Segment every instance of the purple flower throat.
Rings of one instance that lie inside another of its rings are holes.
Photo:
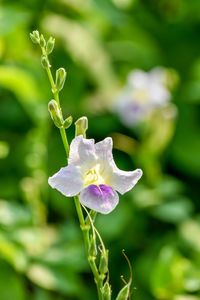
[[[106,200],[109,197],[114,195],[113,189],[111,187],[104,184],[97,185],[93,184],[89,186],[88,185],[88,190],[91,195],[97,197],[101,197]]]

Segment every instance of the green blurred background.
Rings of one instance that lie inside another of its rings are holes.
[[[132,300],[200,300],[200,187],[200,121],[200,2],[196,0],[57,0],[27,0],[12,1],[1,1],[0,8],[0,183],[0,300],[65,300],[79,300],[97,299],[94,283],[87,264],[73,201],[65,198],[47,185],[47,178],[65,164],[66,159],[58,131],[53,125],[48,115],[47,104],[52,96],[46,75],[40,64],[40,50],[29,40],[29,32],[38,28],[46,37],[53,35],[56,39],[56,46],[51,58],[53,72],[60,67],[65,67],[68,73],[67,83],[60,96],[65,116],[72,114],[75,120],[82,115],[87,115],[89,119],[88,137],[93,137],[98,141],[110,135],[114,140],[114,157],[119,167],[127,171],[140,166],[144,171],[144,175],[137,187],[121,198],[121,202],[113,213],[107,216],[97,216],[97,226],[110,252],[110,273],[114,296],[122,285],[121,274],[128,278],[128,268],[120,251],[125,248],[133,268],[133,287]],[[164,122],[160,116],[148,128],[149,135],[142,139],[139,131],[125,127],[108,108],[108,104],[125,84],[128,73],[135,68],[149,70],[157,65],[176,70],[178,80],[172,99],[177,108],[177,117]],[[74,130],[72,126],[68,131],[69,139],[73,138]]]

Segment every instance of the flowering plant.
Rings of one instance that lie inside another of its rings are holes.
[[[168,87],[168,71],[161,67],[157,67],[148,72],[140,70],[135,70],[129,73],[126,84],[124,88],[119,96],[113,104],[114,109],[119,116],[122,122],[126,125],[130,127],[135,125],[145,120],[150,117],[152,113],[155,109],[167,106],[169,101],[171,97],[170,91]]]
[[[115,164],[112,154],[112,138],[107,138],[102,141],[95,144],[93,139],[86,139],[80,135],[74,138],[70,146],[69,158],[68,159],[68,166],[63,168],[53,176],[49,178],[49,184],[54,188],[55,188],[63,194],[68,197],[76,196],[80,193],[79,199],[81,204],[97,212],[104,214],[108,214],[115,208],[119,201],[119,197],[116,191],[123,194],[133,188],[142,175],[142,171],[139,169],[131,172],[121,171]]]
[[[59,94],[64,85],[66,77],[66,72],[63,67],[56,71],[56,77],[55,82],[51,71],[51,67],[48,56],[53,51],[55,40],[51,36],[47,42],[43,35],[36,30],[30,34],[32,41],[40,46],[42,51],[41,63],[47,73],[51,86],[54,98],[49,103],[48,108],[55,125],[59,128],[68,161],[68,165],[49,178],[49,184],[67,197],[74,197],[74,200],[84,240],[88,261],[92,270],[97,288],[99,300],[107,300],[111,299],[111,286],[109,281],[108,258],[108,252],[99,233],[94,224],[96,213],[108,214],[115,208],[119,201],[118,193],[123,194],[133,188],[142,175],[142,171],[138,169],[134,171],[123,171],[118,168],[115,163],[112,154],[112,139],[108,137],[96,144],[93,139],[86,139],[86,133],[88,126],[88,122],[86,117],[82,117],[75,122],[76,129],[75,136],[69,147],[66,131],[72,124],[72,117],[63,118],[62,110],[60,105]],[[127,283],[124,279],[125,284],[118,294],[116,300],[129,299],[132,275]],[[124,255],[127,260],[130,268],[130,264],[126,255]],[[88,212],[87,208],[91,209]]]

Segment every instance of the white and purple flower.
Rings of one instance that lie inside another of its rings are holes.
[[[141,70],[135,70],[130,73],[127,80],[127,84],[121,94],[118,98],[114,103],[114,109],[117,113],[124,124],[128,126],[132,126],[145,119],[150,116],[150,115],[155,108],[162,107],[166,105],[170,99],[170,94],[169,90],[166,86],[167,77],[167,73],[165,69],[160,67],[158,67],[148,72],[145,72]]]
[[[68,166],[60,169],[57,173],[50,177],[48,181],[51,187],[56,189],[64,195],[68,197],[72,197],[80,194],[79,199],[81,204],[93,210],[104,214],[108,214],[115,208],[119,201],[119,196],[117,192],[123,194],[131,190],[142,176],[142,170],[138,169],[134,171],[123,171],[118,168],[113,160],[112,149],[112,139],[109,137],[100,142],[96,143],[93,139],[86,139],[81,136],[76,136],[71,143],[68,162]]]

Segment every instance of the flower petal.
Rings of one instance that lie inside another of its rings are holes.
[[[124,98],[121,97],[116,104],[116,109],[115,107],[116,112],[119,116],[120,119],[122,123],[129,127],[131,127],[136,124],[140,122],[146,116],[146,112],[148,112],[148,105],[150,104],[145,104],[145,105],[138,101],[135,101],[132,97],[132,95],[125,95]]]
[[[101,141],[95,144],[95,148],[98,164],[99,162],[100,168],[100,172],[102,175],[102,176],[107,184],[109,184],[110,178],[113,171],[113,167],[112,169],[113,164],[115,165],[112,152],[113,142],[111,137],[108,137]]]
[[[114,190],[118,191],[119,193],[123,194],[127,192],[132,189],[141,177],[142,175],[142,171],[141,169],[137,169],[134,171],[123,171],[119,169],[115,166],[113,166],[113,172],[111,180],[110,179],[110,184]]]
[[[95,211],[99,212],[103,214],[107,214],[109,213],[115,208],[119,201],[119,197],[117,193],[109,186],[102,184],[98,186],[93,184],[89,186],[82,191],[81,190],[80,199],[81,204]]]
[[[68,197],[74,196],[78,194],[81,190],[83,187],[83,183],[80,171],[78,168],[72,165],[68,165],[67,167],[61,168],[58,172],[48,179],[48,182],[51,187],[56,189],[64,195]]]
[[[137,89],[141,89],[146,88],[147,84],[148,84],[149,78],[148,73],[138,69],[129,73],[128,78],[128,84],[133,87],[131,88]]]
[[[100,160],[107,163],[111,160],[113,160],[112,150],[113,144],[112,138],[110,137],[108,137],[101,141],[95,144],[95,148],[96,154],[99,160]]]
[[[81,166],[88,165],[88,167],[93,164],[96,159],[95,153],[94,140],[95,139],[87,139],[83,138],[80,134],[80,136],[75,137],[72,141],[70,145],[70,150],[68,162],[70,164],[77,165]]]
[[[112,151],[113,143],[112,138],[108,137],[109,138],[106,138],[102,141],[96,144],[95,145],[96,154],[100,163],[101,167],[101,171],[106,182],[116,191],[120,192],[122,194],[132,189],[141,177],[142,175],[142,170],[138,169],[134,171],[123,171],[118,168],[115,163],[113,157]]]

